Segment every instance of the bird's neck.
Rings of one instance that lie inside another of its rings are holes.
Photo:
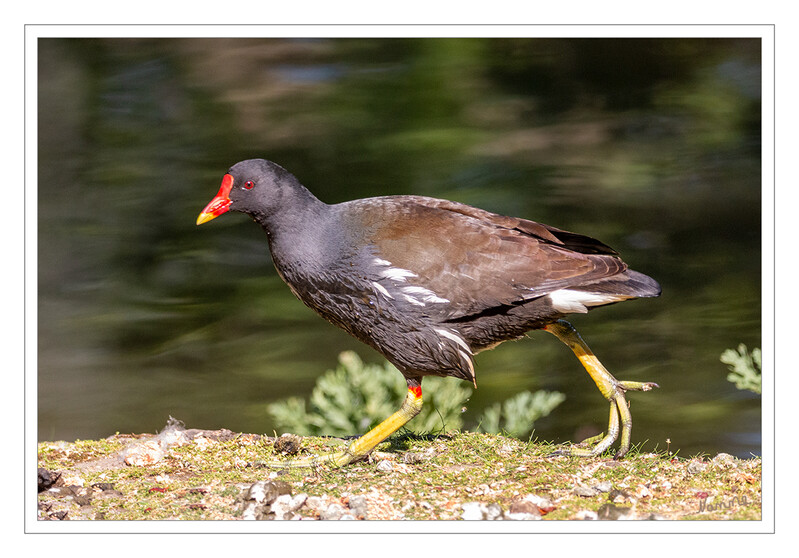
[[[317,267],[324,264],[330,255],[326,249],[331,215],[330,206],[320,201],[303,187],[303,191],[296,192],[292,201],[283,205],[283,209],[268,215],[252,215],[267,234],[274,263],[280,272],[289,275],[311,273],[310,267]]]

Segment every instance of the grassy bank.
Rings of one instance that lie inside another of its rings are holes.
[[[761,518],[761,459],[739,460],[723,453],[713,457],[678,458],[664,453],[632,453],[623,459],[551,457],[552,446],[495,435],[463,433],[435,436],[401,435],[379,446],[368,460],[340,469],[274,469],[261,466],[262,461],[291,458],[285,452],[302,455],[340,448],[346,441],[335,438],[276,438],[225,431],[193,431],[173,432],[169,441],[160,436],[117,435],[98,441],[48,442],[39,443],[39,467],[44,469],[45,490],[39,493],[39,519],[161,520],[166,519],[211,520],[256,518],[453,520],[462,518],[567,520],[580,519],[757,520]],[[258,503],[251,486],[258,481],[275,493]],[[278,494],[288,494],[275,503]]]

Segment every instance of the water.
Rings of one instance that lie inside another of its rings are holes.
[[[38,431],[40,440],[95,438],[119,432],[155,432],[173,415],[192,427],[272,433],[266,404],[293,395],[308,397],[317,376],[335,365],[339,352],[353,348],[368,362],[381,357],[314,315],[294,298],[273,270],[264,234],[244,216],[233,213],[197,229],[194,222],[230,165],[245,158],[266,157],[285,166],[326,203],[386,194],[421,194],[451,199],[594,236],[619,250],[627,263],[661,282],[663,297],[614,305],[572,320],[587,342],[616,377],[658,382],[660,391],[631,395],[635,442],[688,455],[723,451],[737,455],[761,454],[761,399],[730,384],[718,355],[740,343],[761,347],[760,42],[754,40],[376,39],[328,40],[194,39],[172,40],[39,39],[39,309]],[[574,356],[552,336],[534,331],[528,339],[477,355],[478,387],[468,404],[467,421],[488,406],[525,389],[556,389],[568,400],[535,426],[537,438],[564,441],[606,424],[607,406]]]

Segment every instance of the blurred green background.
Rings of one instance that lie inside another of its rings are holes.
[[[659,280],[663,297],[611,306],[571,320],[607,367],[620,379],[656,381],[662,389],[632,396],[633,442],[690,455],[723,451],[742,456],[761,453],[761,398],[730,385],[718,355],[740,343],[761,347],[761,40],[756,39],[38,39],[39,176],[38,439],[96,438],[119,432],[155,432],[173,415],[191,427],[272,433],[266,405],[292,395],[308,397],[317,376],[336,365],[339,352],[353,348],[369,363],[382,357],[317,317],[294,298],[273,270],[264,233],[243,215],[230,214],[198,229],[195,217],[216,192],[225,171],[238,160],[262,156],[280,163],[326,203],[387,194],[419,194],[451,199],[593,236],[618,249],[630,266]],[[506,344],[476,357],[478,386],[465,411],[467,418],[523,389],[563,391],[567,398],[549,417],[536,422],[536,437],[563,442],[606,427],[607,406],[569,349],[544,332],[532,332],[528,340]]]

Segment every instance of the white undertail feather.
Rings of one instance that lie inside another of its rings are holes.
[[[582,291],[566,289],[560,289],[549,294],[548,296],[554,309],[559,312],[564,313],[587,313],[589,307],[602,305],[629,299],[629,296],[606,293],[591,293]]]

